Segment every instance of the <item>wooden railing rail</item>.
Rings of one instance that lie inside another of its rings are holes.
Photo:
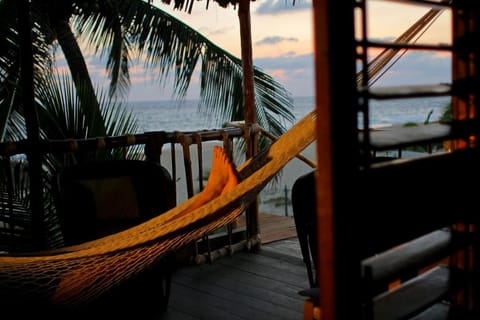
[[[184,132],[178,131],[167,132],[163,131],[148,132],[137,134],[131,134],[119,136],[90,138],[86,139],[70,139],[58,140],[44,139],[36,146],[42,155],[53,154],[71,154],[80,155],[110,150],[140,146],[144,147],[142,157],[146,160],[154,161],[162,164],[171,174],[176,186],[176,203],[179,203],[179,189],[186,189],[188,198],[194,195],[194,182],[198,179],[198,191],[202,190],[204,186],[203,177],[206,163],[203,156],[205,143],[212,142],[222,144],[230,157],[234,160],[234,139],[249,139],[252,132],[258,133],[260,129],[254,126],[248,128],[235,126],[216,129]],[[6,142],[0,143],[0,157],[7,160],[16,156],[22,156],[27,154],[31,147],[26,139],[14,142]],[[3,216],[0,212],[0,225],[2,229],[7,228],[15,229],[20,224],[25,225],[25,216],[19,217],[17,224],[11,214]],[[235,245],[231,241],[233,235],[229,234],[223,240],[215,242],[215,246],[219,248]],[[244,242],[249,232],[244,228],[233,238],[238,242]],[[180,149],[182,153],[183,165],[177,163],[177,153]],[[162,158],[166,160],[165,156],[170,156],[171,160],[169,165],[162,163]],[[194,255],[202,254],[195,245],[195,252],[188,253]],[[179,177],[182,173],[182,169],[185,176],[185,181],[180,181]],[[191,155],[190,147],[196,148],[196,155]],[[208,251],[214,250],[217,248],[209,247]],[[198,175],[194,174],[194,164]],[[11,212],[6,207],[3,212]],[[7,206],[7,202],[3,202],[2,206]],[[179,183],[186,183],[185,188]],[[25,239],[30,239],[28,234]],[[228,230],[232,231],[230,225]],[[166,152],[170,153],[162,156]]]

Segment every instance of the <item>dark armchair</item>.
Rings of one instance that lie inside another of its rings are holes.
[[[126,229],[163,213],[176,205],[175,185],[168,171],[158,163],[138,160],[112,160],[108,161],[93,162],[66,167],[56,175],[54,185],[56,190],[55,197],[64,239],[65,245],[72,245],[88,241]],[[106,295],[99,303],[105,306],[112,305],[121,306],[124,301],[130,306],[135,303],[144,305],[148,304],[160,309],[165,309],[168,303],[170,289],[171,275],[174,269],[175,259],[174,254],[164,257],[150,269],[137,276]]]
[[[313,288],[318,286],[317,274],[315,265],[317,262],[317,234],[315,182],[315,171],[312,171],[297,178],[292,187],[292,207],[297,234],[304,262],[306,266],[310,287]]]

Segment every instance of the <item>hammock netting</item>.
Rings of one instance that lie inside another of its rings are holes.
[[[313,110],[285,133],[265,151],[246,161],[236,169],[240,179],[239,183],[215,198],[190,211],[192,204],[197,203],[200,193],[170,210],[148,221],[123,231],[95,240],[77,245],[28,254],[0,256],[0,298],[2,304],[15,303],[30,303],[50,305],[76,306],[88,304],[121,283],[152,266],[164,256],[235,220],[249,205],[272,178],[292,159],[314,141],[316,114]]]

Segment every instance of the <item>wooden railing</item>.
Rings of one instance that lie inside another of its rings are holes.
[[[233,126],[220,129],[185,132],[176,131],[172,132],[161,131],[111,137],[102,137],[87,139],[41,140],[37,147],[44,156],[50,154],[63,155],[65,160],[64,167],[73,159],[82,159],[86,156],[114,149],[122,150],[126,158],[128,149],[134,147],[142,149],[140,157],[145,160],[157,162],[166,168],[171,174],[176,186],[176,203],[178,204],[203,189],[204,185],[204,177],[208,176],[209,164],[204,161],[205,152],[212,152],[204,146],[208,143],[221,144],[234,162],[236,158],[244,159],[240,142],[249,140],[253,133],[257,133],[261,130],[255,127]],[[0,204],[0,250],[13,250],[22,248],[19,242],[35,241],[31,236],[31,229],[27,226],[32,223],[31,215],[20,210],[13,210],[12,193],[6,184],[3,194],[3,200]],[[246,227],[238,228],[228,225],[224,232],[218,232],[214,235],[201,239],[190,247],[185,249],[185,257],[198,263],[208,260],[213,260],[224,252],[230,254],[237,249],[241,248],[248,241],[247,237],[252,234]],[[5,159],[3,167],[9,170],[9,165],[18,158],[26,160],[26,155],[30,148],[27,140],[0,143],[0,156]],[[257,224],[255,212],[247,212],[248,219]],[[49,181],[45,181],[43,192],[48,189]],[[46,220],[53,221],[44,211]],[[53,241],[53,246],[58,242]],[[194,187],[197,181],[197,189]]]

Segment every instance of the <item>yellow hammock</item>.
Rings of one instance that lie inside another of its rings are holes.
[[[238,168],[239,183],[232,172],[220,175],[216,178],[209,177],[205,190],[167,212],[139,225],[103,238],[73,246],[29,254],[0,256],[0,296],[2,304],[25,302],[53,305],[79,305],[91,302],[110,289],[149,267],[164,255],[185,245],[233,221],[242,213],[271,179],[293,158],[298,155],[315,140],[315,125],[316,113],[312,111],[286,132],[265,151],[246,161]],[[213,167],[223,162],[223,153],[217,152],[214,156]],[[235,170],[229,164],[226,170]],[[210,200],[211,195],[217,196]]]

